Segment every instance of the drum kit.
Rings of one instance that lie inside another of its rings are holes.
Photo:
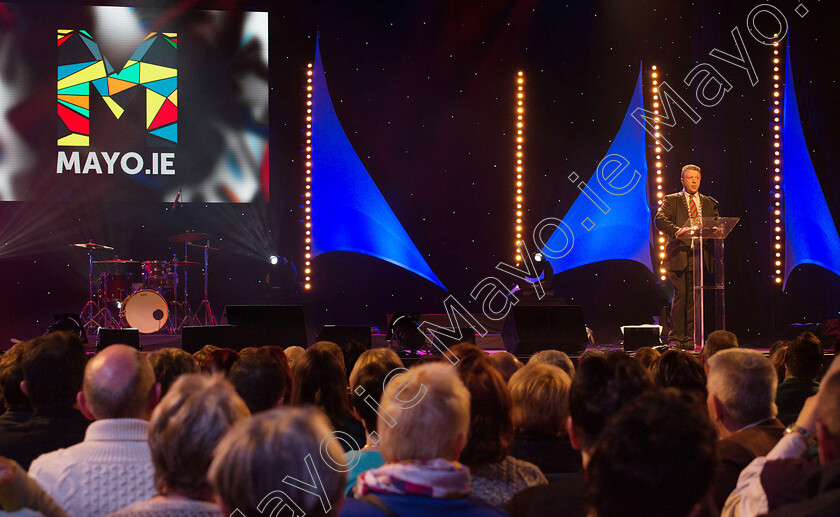
[[[72,244],[71,247],[86,249],[89,260],[89,299],[81,312],[81,318],[85,329],[95,330],[100,327],[109,328],[136,328],[140,333],[149,334],[157,332],[178,333],[187,325],[216,325],[216,319],[212,312],[208,298],[208,252],[220,250],[210,246],[209,236],[205,233],[186,232],[167,238],[170,243],[184,243],[184,260],[175,255],[171,261],[149,260],[142,261],[121,259],[116,256],[108,260],[93,260],[95,251],[114,251],[113,247],[93,242]],[[189,271],[202,263],[189,260],[189,247],[203,248],[203,299],[194,314],[190,309],[188,290]],[[98,275],[99,285],[95,289],[94,278],[94,264],[102,264],[108,269]],[[136,279],[133,273],[124,271],[123,266],[140,264],[140,274]],[[207,241],[200,245],[195,241]]]

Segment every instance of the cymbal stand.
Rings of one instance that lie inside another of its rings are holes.
[[[179,300],[179,260],[175,255],[172,262],[174,265],[174,300],[172,304],[173,310],[170,316],[170,322],[173,333],[179,333],[186,324],[194,318],[189,310],[188,302]],[[179,317],[180,313],[184,317]]]
[[[120,322],[113,315],[109,309],[108,304],[111,300],[108,298],[109,294],[108,283],[109,276],[107,271],[104,277],[103,295],[101,297],[101,306],[95,317],[98,318],[101,314],[104,319],[105,324],[102,326],[105,328],[121,328]],[[92,269],[91,271],[91,279],[92,277]],[[92,289],[92,282],[91,287]]]
[[[83,308],[80,314],[80,318],[83,323],[83,327],[87,330],[95,330],[103,325],[98,320],[99,316],[102,312],[99,308],[97,303],[93,299],[93,266],[92,255],[94,250],[90,248],[87,250],[89,258],[89,299]]]
[[[208,266],[208,253],[209,249],[218,250],[217,248],[211,248],[209,245],[210,241],[208,240],[206,245],[202,246],[193,244],[193,246],[204,248],[204,270],[203,274],[204,278],[204,294],[203,299],[197,309],[194,317],[197,322],[206,326],[211,325],[217,325],[217,321],[212,312],[211,306],[208,297],[208,281],[209,277]],[[202,319],[202,311],[204,311],[203,316],[203,322]]]
[[[176,330],[177,332],[181,332],[184,326],[191,324],[196,325],[198,322],[197,318],[193,315],[189,304],[188,281],[188,268],[189,264],[188,249],[189,241],[184,241],[185,249],[185,257],[184,261],[188,263],[184,269],[184,275],[183,286],[184,298],[180,305],[184,315]]]

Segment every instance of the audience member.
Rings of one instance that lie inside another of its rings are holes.
[[[51,517],[68,517],[67,513],[15,462],[9,459],[0,457],[0,512],[15,512],[26,509],[33,510],[40,516]]]
[[[379,517],[384,514],[406,517],[448,516],[469,517],[500,516],[504,513],[471,496],[470,470],[458,461],[467,439],[470,423],[470,395],[454,368],[448,363],[438,362],[415,367],[411,371],[414,377],[409,381],[403,378],[393,379],[387,388],[391,394],[400,391],[398,402],[383,396],[381,415],[390,415],[397,423],[392,427],[380,417],[378,428],[381,435],[381,453],[387,464],[361,474],[354,489],[358,501],[347,500],[341,517]],[[498,377],[498,372],[489,368]]]
[[[840,361],[835,359],[828,370],[820,386],[818,394],[807,399],[795,423],[788,427],[784,435],[768,454],[753,461],[741,472],[736,489],[730,494],[721,514],[728,517],[742,515],[806,515],[836,515],[840,507],[840,487],[837,480],[840,469],[840,419],[840,374]],[[815,438],[818,443],[817,459],[809,457]],[[807,502],[795,504],[809,498]]]
[[[627,404],[606,426],[593,453],[587,472],[587,498],[591,511],[589,515],[600,517],[682,517],[698,514],[702,503],[709,491],[716,464],[716,433],[709,420],[696,405],[684,399],[676,390],[647,392]]]
[[[782,346],[775,347],[774,351],[772,346],[771,351],[769,356],[772,364],[777,374],[778,383],[781,384],[784,380],[786,374],[785,359],[788,347],[790,343],[786,341],[777,341],[774,345],[781,342]]]
[[[6,428],[0,436],[0,455],[16,461],[23,469],[28,469],[33,460],[44,453],[71,446],[82,441],[89,422],[74,406],[77,393],[81,390],[86,360],[82,342],[78,335],[70,332],[54,332],[34,339],[26,343],[22,359],[23,379],[21,390],[27,395],[35,410],[30,420],[17,426]]]
[[[323,458],[335,460],[337,465],[345,465],[342,448],[334,440],[323,442],[333,433],[327,419],[320,411],[312,408],[284,408],[262,413],[236,423],[218,445],[208,475],[223,515],[279,515],[283,504],[288,505],[294,516],[321,517],[337,515],[342,505],[345,474],[341,468],[330,468]],[[317,493],[289,480],[307,483],[316,479]],[[276,504],[269,501],[267,507],[265,502],[268,495],[276,496]]]
[[[349,381],[349,376],[355,366],[356,362],[363,353],[369,349],[361,343],[357,342],[349,342],[339,347],[342,353],[345,370],[348,376]]]
[[[292,377],[294,377],[294,370],[297,364],[300,360],[305,355],[306,351],[303,347],[297,346],[291,346],[284,349],[285,355],[287,356],[288,360],[289,367],[292,373]]]
[[[569,393],[571,380],[566,372],[555,366],[539,363],[533,364],[529,364],[513,374],[508,384],[513,401],[512,418],[515,434],[510,454],[514,457],[535,464],[550,479],[552,475],[578,472],[582,468],[580,452],[572,447],[568,436],[566,424],[569,416]]]
[[[344,355],[342,352],[340,347],[335,343],[328,341],[320,341],[311,345],[307,350],[307,352],[314,351],[322,351],[327,352],[333,355],[341,364],[343,369],[345,364],[344,359]]]
[[[573,362],[569,356],[565,352],[557,350],[542,350],[531,356],[528,362],[529,364],[534,363],[548,364],[559,367],[567,373],[571,379],[575,377],[575,367]]]
[[[461,343],[451,348],[450,352],[459,359],[456,367],[471,396],[469,436],[460,460],[471,469],[474,496],[496,506],[500,506],[510,500],[513,495],[528,487],[547,483],[545,476],[534,464],[514,458],[508,454],[513,441],[514,433],[511,417],[512,402],[510,393],[500,374],[491,364],[486,354],[474,345]]]
[[[634,359],[641,364],[644,369],[650,371],[654,361],[662,355],[658,350],[651,347],[641,347],[636,350],[633,356]]]
[[[22,359],[25,345],[24,341],[14,345],[0,357],[0,389],[6,410],[0,417],[0,432],[11,426],[15,426],[28,421],[32,415],[32,406],[28,398],[20,389],[20,385],[23,379]]]
[[[149,498],[155,494],[153,478],[154,470],[146,437],[149,417],[160,396],[160,385],[156,384],[154,374],[147,358],[135,349],[124,345],[111,345],[92,358],[86,365],[82,390],[76,398],[82,412],[88,419],[95,420],[87,429],[84,441],[70,447],[44,454],[32,462],[29,473],[70,515],[102,516],[135,502]]]
[[[156,381],[161,385],[161,396],[165,395],[176,379],[183,374],[198,372],[199,368],[194,357],[181,349],[171,348],[165,348],[149,355],[149,359],[151,363]]]
[[[701,351],[700,358],[702,364],[708,373],[707,364],[708,360],[716,353],[722,350],[739,347],[737,336],[732,332],[724,330],[717,330],[710,333]]]
[[[598,353],[585,355],[579,363],[576,376],[572,381],[569,396],[569,407],[570,417],[568,421],[569,436],[573,447],[581,450],[582,464],[586,469],[599,437],[607,421],[625,405],[652,388],[650,376],[639,363],[623,354],[608,354]],[[587,516],[584,475],[580,472],[549,485],[530,488],[516,495],[506,507],[512,517],[543,516],[549,508],[552,514],[576,517]]]
[[[695,397],[704,404],[707,396],[706,383],[706,374],[703,366],[695,356],[682,350],[674,349],[665,352],[653,363],[651,370],[654,382],[658,386],[664,388],[674,388]]]
[[[776,399],[779,420],[786,425],[793,423],[798,415],[806,399],[818,392],[819,384],[815,381],[821,372],[823,364],[823,351],[819,339],[812,333],[806,332],[791,342],[786,351],[784,360],[785,370],[785,380],[777,386]]]
[[[220,376],[209,376],[198,374],[188,374],[179,378],[159,403],[152,414],[148,430],[148,439],[154,471],[154,483],[157,495],[147,500],[135,503],[109,515],[116,517],[144,517],[152,515],[203,517],[218,517],[222,515],[214,502],[213,491],[205,477],[211,462],[213,450],[233,424],[249,415],[247,407],[228,382]]]
[[[223,375],[227,375],[234,362],[238,359],[238,353],[235,351],[227,348],[210,351],[205,358],[201,366],[201,371],[209,374],[220,373]]]
[[[523,364],[512,354],[508,352],[496,352],[488,354],[488,358],[493,366],[497,369],[502,376],[504,381],[507,383],[515,372],[522,368]]]
[[[206,358],[210,353],[216,350],[219,350],[220,348],[214,345],[204,345],[200,350],[196,351],[193,355],[196,364],[199,368],[203,365]]]
[[[718,509],[722,508],[727,497],[735,487],[741,470],[757,457],[766,455],[781,437],[785,427],[776,417],[776,407],[774,402],[777,385],[777,378],[770,361],[759,352],[747,349],[733,348],[716,353],[708,362],[709,370],[707,385],[708,395],[707,403],[710,416],[720,438],[719,445],[720,459],[713,482],[713,492],[714,503]]]
[[[282,404],[286,397],[289,384],[280,364],[269,351],[260,349],[250,353],[243,353],[234,363],[228,373],[227,377],[253,414],[270,409]]]
[[[348,387],[344,370],[343,358],[331,351],[326,345],[312,346],[295,367],[294,376],[294,391],[291,403],[296,406],[311,404],[321,409],[327,416],[335,429],[349,434],[352,439],[343,441],[346,450],[361,448],[366,441],[364,427],[354,416],[349,404]],[[336,345],[328,343],[338,349]]]
[[[374,349],[364,352],[355,364],[350,376],[351,401],[355,417],[364,425],[366,441],[361,450],[351,450],[346,453],[347,463],[354,466],[347,475],[346,487],[349,494],[356,482],[357,476],[363,472],[383,465],[384,461],[379,448],[380,436],[377,430],[379,416],[376,404],[380,404],[385,383],[389,375],[398,373],[404,365],[396,353],[389,349]]]

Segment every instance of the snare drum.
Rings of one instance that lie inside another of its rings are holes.
[[[156,332],[162,328],[168,320],[169,314],[169,310],[167,302],[161,294],[155,291],[146,289],[142,289],[131,294],[122,304],[121,315],[125,320],[130,328],[137,328],[140,333],[147,334]]]
[[[132,279],[133,277],[131,273],[114,273],[102,272],[99,277],[100,285],[99,292],[100,300],[107,302],[116,301],[122,301],[133,292],[132,285]]]
[[[160,291],[164,289],[170,289],[174,288],[174,275],[172,271],[172,265],[166,261],[145,261],[141,263],[143,270],[142,272],[144,281],[143,284],[145,289],[152,289]]]

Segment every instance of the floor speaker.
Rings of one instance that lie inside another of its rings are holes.
[[[247,346],[255,347],[272,345],[285,347],[294,346],[308,347],[307,337],[303,307],[298,305],[227,305],[221,322],[236,326],[238,338]]]
[[[370,349],[372,344],[371,333],[370,327],[366,326],[334,325],[325,325],[321,331],[316,337],[316,341],[329,341],[334,343],[341,347],[351,342],[358,342],[365,346],[366,349]]]
[[[518,356],[529,356],[541,350],[552,349],[563,351],[570,355],[576,355],[584,351],[587,345],[587,335],[581,306],[567,305],[515,305],[507,316],[502,331],[502,337],[507,351]]]
[[[236,327],[229,325],[216,325],[214,326],[185,326],[182,331],[182,349],[188,353],[193,354],[208,344],[221,348],[229,348],[237,351],[242,349],[243,345],[236,332]]]
[[[127,345],[141,351],[139,336],[139,331],[136,329],[115,329],[99,328],[96,350],[98,352],[102,350],[106,347],[113,344],[122,344]]]

